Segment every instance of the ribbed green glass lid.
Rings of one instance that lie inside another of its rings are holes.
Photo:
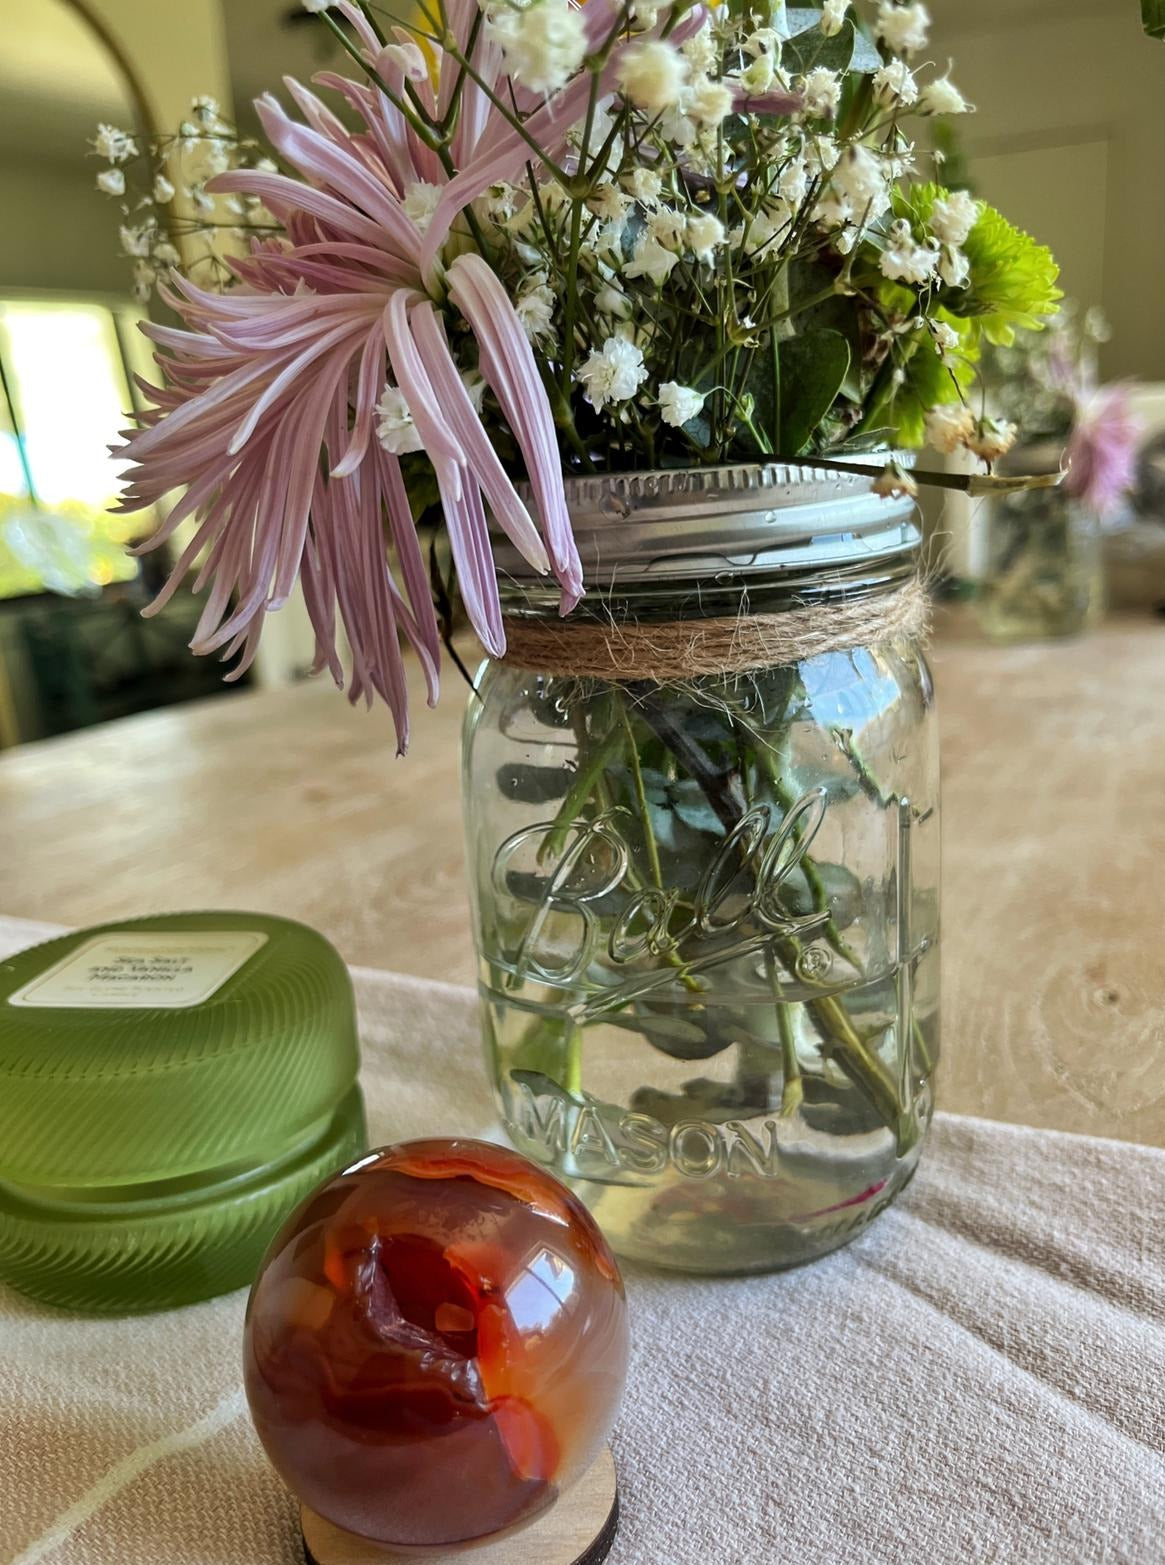
[[[76,932],[0,962],[0,1279],[43,1301],[75,1310],[123,1313],[183,1305],[251,1282],[272,1233],[310,1188],[361,1153],[367,1140],[359,1086],[354,996],[347,972],[335,949],[312,930],[284,919],[242,913],[204,912],[152,917]]]
[[[358,1060],[354,1005],[348,973],[335,950],[317,933],[289,920],[234,911],[154,916],[69,934],[0,962],[0,1180],[41,1190],[128,1187],[195,1176],[226,1178],[287,1154],[326,1120],[355,1083]]]

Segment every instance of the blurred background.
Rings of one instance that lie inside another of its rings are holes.
[[[326,32],[290,0],[0,0],[0,372],[0,748],[194,697],[232,698],[218,664],[191,658],[184,648],[197,613],[191,597],[150,622],[139,617],[166,564],[152,555],[137,563],[123,547],[151,526],[151,518],[110,515],[119,472],[107,449],[135,402],[131,373],[148,368],[126,259],[119,254],[116,209],[94,186],[98,166],[89,148],[97,121],[139,130],[175,128],[196,93],[210,93],[248,129],[251,99],[287,72],[304,77],[335,60]],[[1165,494],[1158,466],[1165,429],[1165,298],[1158,259],[1165,250],[1165,116],[1161,111],[1165,47],[1146,40],[1135,0],[931,0],[933,58],[954,57],[957,82],[978,113],[956,121],[958,136],[919,150],[942,159],[941,177],[984,195],[1054,250],[1066,294],[1107,321],[1092,347],[1100,380],[1135,378],[1134,402],[1144,430],[1145,466],[1134,501],[1102,538],[1110,603],[1134,602],[1151,611],[1165,602]],[[981,506],[928,500],[929,525],[941,541],[948,578],[962,582],[984,572]],[[294,604],[270,622],[251,682],[276,685],[302,678],[312,650],[305,621]]]

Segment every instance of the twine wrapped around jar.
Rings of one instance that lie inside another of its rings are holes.
[[[746,614],[658,623],[635,620],[597,622],[506,617],[506,664],[550,675],[599,678],[615,683],[646,681],[662,683],[706,675],[738,674],[795,663],[819,654],[898,639],[925,640],[930,620],[930,599],[922,579],[916,575],[895,592],[845,601],[827,601],[775,613]]]

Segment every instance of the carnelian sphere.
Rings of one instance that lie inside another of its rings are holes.
[[[244,1352],[245,1384],[253,1420],[268,1455],[288,1486],[314,1511],[345,1530],[399,1549],[447,1549],[490,1539],[535,1520],[593,1461],[609,1431],[623,1388],[629,1350],[623,1281],[608,1245],[586,1209],[554,1178],[511,1150],[471,1140],[433,1138],[376,1151],[321,1185],[289,1219],[269,1249],[248,1304]]]

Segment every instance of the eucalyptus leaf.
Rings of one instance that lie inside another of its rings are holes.
[[[845,866],[828,862],[815,863],[816,876],[837,929],[845,929],[859,917],[862,910],[862,886],[857,877]],[[808,876],[800,864],[781,884],[781,904],[797,916],[805,916],[817,909],[818,904]]]
[[[739,1089],[735,1084],[701,1080],[686,1084],[682,1093],[674,1094],[648,1087],[639,1088],[631,1096],[631,1106],[634,1111],[647,1114],[669,1127],[691,1119],[716,1124],[740,1118],[748,1106],[742,1100]]]
[[[706,705],[689,709],[683,716],[683,728],[687,736],[704,744],[730,744],[735,741],[731,715],[727,709],[719,706]]]
[[[785,8],[784,19],[789,40],[810,30],[819,28],[823,13],[821,8]]]
[[[1165,40],[1165,0],[1141,0],[1142,18],[1145,32],[1151,37],[1160,40]]]
[[[577,1100],[567,1087],[551,1073],[533,1068],[516,1068],[510,1070],[511,1079],[520,1085],[526,1086],[535,1097],[549,1096],[553,1098],[565,1097]]]
[[[496,775],[498,790],[502,797],[526,803],[541,803],[564,798],[573,780],[573,774],[564,767],[548,767],[517,763],[508,763],[500,766]]]
[[[671,785],[670,794],[671,805],[677,817],[687,826],[693,830],[716,837],[724,837],[724,825],[712,807],[699,783],[692,779],[684,779]]]
[[[725,1017],[685,1001],[659,1001],[641,1000],[628,1012],[606,1018],[625,1029],[637,1032],[656,1049],[672,1058],[686,1060],[703,1060],[721,1053],[736,1041],[735,1030],[723,1025]]]
[[[508,1057],[507,1066],[511,1075],[518,1080],[526,1079],[535,1092],[550,1090],[559,1092],[570,1071],[574,1024],[563,1017],[534,1019]],[[534,1085],[537,1077],[542,1077],[541,1085]]]
[[[786,42],[782,50],[781,60],[782,68],[791,75],[803,75],[816,68],[823,67],[835,72],[844,73],[849,69],[855,50],[855,35],[852,22],[846,17],[837,33],[827,37],[820,30],[819,25],[803,30]],[[815,19],[818,25],[822,14],[818,12]]]
[[[790,74],[805,74],[814,68],[823,67],[839,73],[871,74],[885,63],[870,38],[849,17],[845,18],[837,32],[828,37],[820,31],[822,11],[797,9],[786,13],[792,35],[783,46],[781,60],[783,69]]]
[[[782,391],[781,418],[778,434],[778,450],[785,458],[793,458],[805,450],[813,434],[830,410],[848,373],[851,357],[849,345],[839,333],[825,330],[804,333],[783,342],[780,347]]]
[[[850,71],[862,74],[872,74],[881,68],[885,62],[873,41],[861,27],[854,28],[855,35],[853,55],[850,62]]]
[[[551,894],[550,890],[551,882],[549,877],[511,869],[506,875],[506,889],[509,895],[517,901],[540,907]],[[598,918],[617,918],[627,902],[627,893],[620,888],[587,901],[586,905]]]

